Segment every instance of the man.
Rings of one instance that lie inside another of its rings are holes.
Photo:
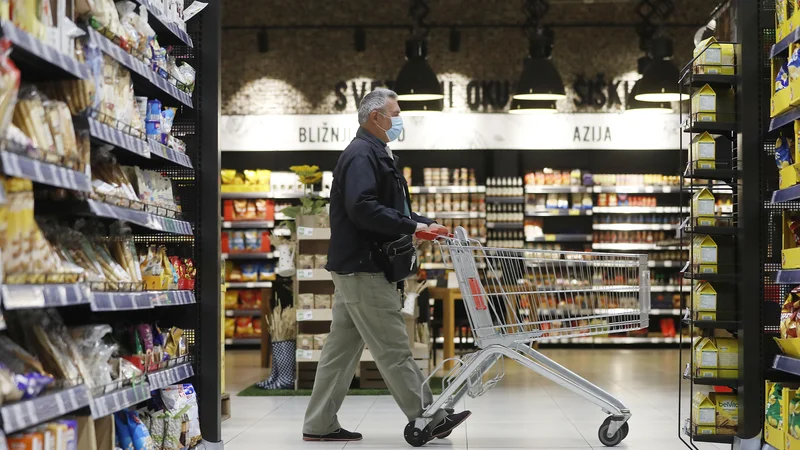
[[[420,399],[424,377],[412,357],[401,311],[402,301],[396,285],[388,281],[372,257],[379,244],[420,231],[435,231],[441,227],[430,220],[411,212],[407,183],[398,169],[394,156],[386,144],[398,138],[402,132],[402,121],[396,93],[387,89],[379,88],[364,97],[358,109],[359,130],[353,140],[341,155],[335,168],[330,202],[331,238],[326,269],[332,273],[335,289],[331,330],[320,357],[313,391],[306,413],[302,438],[307,441],[359,441],[363,435],[342,429],[337,419],[337,413],[345,397],[366,343],[392,395],[410,422],[420,419],[423,413],[422,405],[432,403],[432,393],[426,385]],[[425,442],[448,434],[471,414],[468,410],[458,414],[448,414],[440,410],[429,420],[420,420],[424,425],[422,438]]]

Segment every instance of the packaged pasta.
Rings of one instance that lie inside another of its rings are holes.
[[[9,57],[11,50],[11,43],[6,37],[0,40],[0,134],[5,135],[6,130],[12,119],[14,109],[14,105],[17,99],[20,83],[20,72]]]
[[[44,108],[42,95],[35,86],[28,85],[21,87],[18,101],[13,116],[13,123],[31,139],[35,147],[46,154],[53,152],[55,145],[53,137],[49,128]]]

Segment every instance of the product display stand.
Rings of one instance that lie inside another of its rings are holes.
[[[681,103],[682,115],[687,120],[682,126],[681,142],[687,156],[682,179],[686,179],[689,214],[681,226],[681,244],[689,246],[689,260],[682,270],[687,302],[683,326],[690,331],[681,345],[692,349],[682,377],[689,380],[689,400],[680,402],[679,417],[687,416],[684,426],[685,439],[695,442],[733,443],[736,427],[723,427],[715,415],[704,414],[703,408],[713,408],[736,395],[723,393],[730,387],[736,388],[739,384],[738,344],[736,337],[739,328],[740,308],[736,286],[740,269],[737,259],[737,243],[740,235],[738,209],[740,169],[738,161],[736,115],[734,109],[737,66],[731,61],[729,66],[704,65],[706,53],[718,50],[708,47],[695,56],[681,73],[681,88],[692,100]],[[718,211],[715,194],[733,189],[732,211]],[[688,115],[682,114],[685,102],[688,107]],[[684,386],[681,382],[679,392],[683,392]],[[715,391],[707,394],[708,387]]]

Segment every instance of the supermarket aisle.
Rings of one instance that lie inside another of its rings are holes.
[[[604,448],[597,438],[597,430],[605,416],[599,409],[581,398],[510,362],[506,367],[507,377],[493,390],[478,399],[467,399],[466,406],[474,412],[473,417],[449,439],[428,444],[428,448],[522,448],[545,449],[561,448],[583,450]],[[635,414],[630,422],[630,436],[618,447],[639,450],[676,450],[685,448],[677,438],[678,354],[677,350],[585,350],[572,349],[544,351],[551,357],[624,400]],[[232,418],[222,424],[227,450],[247,450],[264,447],[267,442],[273,449],[318,448],[326,449],[343,448],[342,444],[303,443],[300,439],[302,419],[308,397],[237,397],[231,388],[233,405]],[[347,444],[346,449],[408,449],[401,433],[406,421],[390,397],[348,397],[339,418],[344,426],[362,432],[365,437],[363,442]],[[238,381],[230,370],[228,386],[244,387],[254,380]],[[728,448],[709,445],[698,445],[702,449]]]

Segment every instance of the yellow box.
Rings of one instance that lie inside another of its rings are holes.
[[[800,248],[795,241],[793,232],[790,227],[791,218],[792,216],[790,211],[784,211],[783,214],[782,251],[782,269],[796,269],[800,268]]]
[[[695,136],[692,140],[691,148],[692,150],[692,159],[698,161],[704,160],[705,161],[714,161],[716,158],[716,140],[707,132]]]
[[[800,338],[774,338],[780,349],[783,354],[796,358],[800,358]]]
[[[696,372],[696,376],[702,378],[713,378],[717,377],[718,359],[718,349],[712,340],[708,338],[701,338],[696,341],[693,350]]]
[[[776,12],[776,42],[788,37],[793,29],[794,9],[795,4],[794,0],[775,0]]]
[[[692,214],[696,217],[715,217],[715,197],[708,189],[702,188],[693,195],[692,202]]]
[[[694,223],[698,226],[716,226],[717,222],[717,221],[716,217],[697,217],[694,219]]]
[[[692,111],[696,113],[696,121],[703,122],[715,122],[717,119],[717,93],[707,84],[701,88],[694,92],[691,97],[692,107]]]
[[[780,169],[779,174],[780,181],[779,186],[780,189],[785,189],[800,183],[800,163],[797,163]]]
[[[716,433],[716,427],[714,426],[703,426],[693,425],[693,431],[694,435],[715,435]]]
[[[716,406],[713,401],[711,401],[707,395],[701,392],[696,392],[696,393],[693,399],[692,412],[692,423],[698,426],[707,426],[716,427]]]
[[[789,82],[789,86],[781,90],[776,92],[776,79],[781,68],[786,62],[786,58],[776,58],[771,60],[772,73],[771,82],[771,117],[774,117],[787,111],[791,108],[793,102],[796,100],[794,94],[793,84]],[[788,71],[786,69],[785,74],[787,81],[789,76]]]
[[[794,120],[794,143],[793,160],[800,163],[800,142],[798,142],[798,138],[800,138],[800,120]]]
[[[713,311],[695,311],[694,316],[694,320],[699,321],[715,321],[717,318],[717,313]]]
[[[710,37],[697,45],[693,53],[694,60],[693,65],[695,73],[716,74],[734,74],[735,58],[735,52],[733,44],[727,43],[719,43],[714,37]]]
[[[715,345],[718,351],[718,376],[721,378],[726,378],[733,379],[738,378],[739,373],[738,370],[739,366],[738,355],[739,354],[738,341],[736,338],[729,338],[717,337],[715,340]]]
[[[716,404],[716,420],[717,434],[734,434],[738,425],[738,418],[739,406],[737,394],[720,393],[714,392],[709,394],[710,399]]]
[[[785,450],[787,441],[787,437],[789,418],[789,404],[792,397],[794,397],[795,391],[788,388],[784,388],[782,384],[766,381],[765,386],[765,405],[764,438],[767,443],[778,450]]]
[[[709,235],[699,235],[694,237],[692,245],[693,247],[692,252],[693,264],[697,266],[700,273],[717,273],[718,255],[718,248],[716,242]]]
[[[701,282],[696,284],[692,292],[692,302],[694,311],[711,312],[717,312],[717,292],[712,285],[706,282]],[[709,321],[714,319],[705,319]]]
[[[784,421],[785,429],[785,450],[800,450],[800,390],[792,390],[793,394],[788,400],[786,415],[786,420]]]

